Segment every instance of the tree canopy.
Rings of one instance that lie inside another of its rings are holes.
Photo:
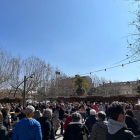
[[[74,91],[76,95],[82,95],[86,93],[86,88],[88,85],[88,83],[83,79],[84,78],[78,77],[74,80],[73,85],[73,91]]]

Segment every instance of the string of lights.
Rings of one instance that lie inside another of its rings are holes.
[[[119,64],[120,63],[131,58],[132,57],[139,52],[135,52],[134,54],[130,55],[131,56],[125,55],[128,57],[116,63],[112,64],[113,65]]]
[[[79,74],[82,76],[82,75],[86,75],[90,74],[90,76],[93,72],[94,73],[102,71],[106,71],[105,72],[110,69],[112,69],[118,67],[125,67],[123,66],[127,65],[140,61],[140,59],[138,60],[137,60],[130,62],[130,61],[127,63],[122,64],[111,67],[99,70],[87,73],[83,74]]]

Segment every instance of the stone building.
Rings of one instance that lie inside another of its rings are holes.
[[[136,90],[135,90],[138,85],[140,85],[140,81],[139,80],[137,81],[131,81],[125,82],[109,83],[104,83],[103,85],[99,86],[100,94],[103,95],[128,95],[133,94],[133,95],[137,94]]]
[[[71,77],[73,78],[68,78],[59,80],[58,83],[58,88],[57,93],[58,91],[57,96],[73,96],[74,94],[73,89],[73,85],[72,85],[74,81],[76,78],[77,77]],[[84,77],[80,77],[83,78],[88,84],[88,86],[86,90],[87,91],[92,87],[93,87],[92,79],[88,76],[82,76]]]

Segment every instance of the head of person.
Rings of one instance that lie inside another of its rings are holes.
[[[2,115],[8,115],[10,111],[10,108],[7,106],[5,107],[0,111],[4,114]]]
[[[68,108],[69,110],[73,108],[72,107],[71,105],[68,105]]]
[[[119,121],[125,123],[125,110],[124,106],[125,108],[124,103],[116,102],[114,102],[112,103],[108,106],[108,110],[109,116],[110,118],[116,121]]]
[[[85,109],[85,105],[83,104],[81,104],[81,109]]]
[[[3,115],[1,111],[0,112],[0,123],[4,124],[3,123]]]
[[[96,115],[96,111],[93,109],[91,109],[90,112],[90,116],[95,116]]]
[[[35,110],[35,108],[33,106],[29,105],[26,107],[25,113],[27,118],[32,118],[34,114]]]
[[[65,108],[64,104],[61,104],[61,108],[64,109]]]
[[[101,111],[99,111],[98,114],[98,121],[105,121],[106,116],[105,112]]]
[[[58,107],[57,105],[56,110],[58,110],[59,112],[60,108],[59,105]]]
[[[22,111],[21,110],[20,108],[16,108],[15,111],[16,114],[18,114]]]
[[[52,110],[50,109],[46,109],[43,114],[43,117],[45,117],[49,120],[51,120],[52,116]]]
[[[131,109],[127,109],[126,112],[126,114],[132,117],[133,119],[134,116],[133,111]]]
[[[81,114],[76,112],[72,113],[72,114],[71,118],[72,116],[72,121],[75,122],[80,122],[81,118]]]
[[[95,105],[98,106],[99,105],[96,101]]]
[[[55,104],[54,102],[53,107],[56,108],[56,103]]]

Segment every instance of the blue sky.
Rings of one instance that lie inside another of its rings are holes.
[[[128,26],[128,22],[130,22],[136,17],[130,13],[129,10],[133,11],[138,7],[134,5],[129,5],[131,0],[129,2],[121,0],[105,0],[103,1],[91,0],[23,0],[0,0],[0,46],[4,47],[8,51],[12,52],[16,57],[19,53],[23,59],[29,56],[34,55],[39,57],[47,62],[50,62],[54,67],[57,66],[64,72],[69,76],[73,76],[78,73],[83,74],[113,66],[113,64],[125,58],[128,51],[127,38],[122,38],[128,35],[128,33],[133,33],[135,29],[134,27]],[[104,72],[94,73],[100,77],[104,77],[107,79],[123,81],[136,80],[134,79],[140,78],[139,72],[140,70],[140,62],[139,62],[123,67],[117,68]],[[125,61],[124,63],[129,61]]]

